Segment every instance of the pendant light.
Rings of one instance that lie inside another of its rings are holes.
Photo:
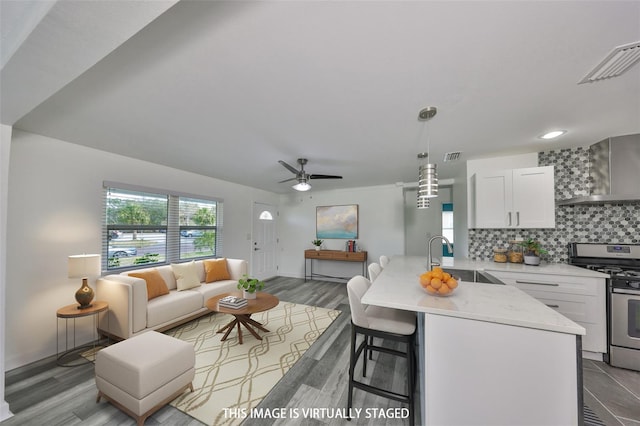
[[[429,162],[430,141],[427,134],[427,151],[419,153],[417,155],[419,166],[419,171],[417,195],[417,209],[424,209],[429,207],[429,199],[438,196],[438,190],[437,165]],[[428,107],[423,109],[419,112],[418,119],[425,122],[426,128],[426,122],[435,116],[437,112],[437,107]]]

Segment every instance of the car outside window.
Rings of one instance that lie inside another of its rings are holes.
[[[222,201],[168,193],[162,191],[130,189],[125,184],[122,188],[105,184],[105,219],[103,238],[103,270],[123,270],[144,267],[154,264],[166,264],[182,260],[218,257],[221,252],[221,239],[218,232],[221,222]]]
[[[106,201],[107,235],[107,269],[125,268],[140,265],[165,262],[167,257],[167,236],[168,196],[166,195],[124,190],[113,188],[108,188]]]
[[[214,201],[183,197],[179,199],[180,233],[181,238],[180,245],[180,259],[186,259],[216,256],[217,234],[217,203]]]

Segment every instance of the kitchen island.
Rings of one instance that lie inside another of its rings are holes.
[[[581,336],[585,334],[585,329],[517,288],[510,286],[462,282],[450,297],[438,297],[427,294],[418,283],[419,275],[426,270],[426,257],[395,256],[372,285],[361,301],[366,304],[419,312],[420,374],[423,424],[428,425],[573,425],[582,423],[582,385]]]

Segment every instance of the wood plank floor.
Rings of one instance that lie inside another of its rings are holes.
[[[339,310],[343,313],[278,384],[261,403],[259,407],[312,408],[346,408],[349,354],[350,314],[345,284],[322,281],[307,281],[290,278],[277,278],[267,282],[266,290],[278,296],[281,300]],[[96,392],[93,364],[70,368],[58,367],[53,357],[6,373],[5,398],[15,416],[0,423],[2,426],[19,425],[134,425],[135,421],[106,402],[95,403]],[[640,426],[640,373],[610,367],[606,364],[584,360],[585,386],[585,401],[598,416],[608,425]],[[399,392],[405,388],[404,374],[394,374],[393,371],[404,371],[404,361],[382,354],[374,358],[374,377],[391,377],[393,389]],[[148,419],[146,425],[202,425],[198,421],[170,406],[166,406]],[[350,422],[325,416],[311,418],[294,423],[308,425],[406,425],[408,420],[359,419]],[[401,408],[402,404],[356,390],[354,396],[354,407],[367,408]],[[290,425],[292,420],[246,419],[243,425]],[[420,418],[420,408],[418,403],[416,419]]]
[[[640,426],[640,372],[613,367],[603,362],[584,360],[583,365],[584,395],[585,404],[608,426],[622,425],[627,426]]]
[[[304,281],[300,279],[276,278],[267,282],[265,290],[278,296],[280,300],[340,310],[342,314],[294,366],[261,403],[259,407],[314,408],[346,408],[349,355],[350,313],[345,284],[325,281]],[[6,383],[5,398],[15,416],[2,422],[1,426],[24,425],[134,425],[135,421],[106,402],[95,403],[96,393],[93,363],[71,368],[57,366],[54,357],[6,373]],[[146,425],[201,425],[202,423],[170,406],[166,406],[147,419]],[[373,376],[382,374],[393,378],[392,387],[397,391],[404,389],[403,376],[397,377],[389,373],[395,370],[404,371],[404,366],[396,365],[395,357],[382,354],[379,358],[374,355]],[[312,425],[318,424],[341,425],[345,424],[366,425],[408,425],[408,419],[387,422],[376,419],[360,419],[348,423],[340,419],[331,419],[325,415],[320,418],[310,418],[298,423]],[[402,404],[355,390],[353,407],[388,408],[401,408]],[[282,421],[259,419],[246,419],[243,425],[288,424]]]

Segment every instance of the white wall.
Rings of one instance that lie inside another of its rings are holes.
[[[417,191],[417,187],[413,188],[405,188],[405,254],[408,255],[427,256],[427,242],[433,235],[442,235],[442,203],[452,203],[452,188],[441,185],[438,190],[438,197],[430,199],[430,207],[427,209],[417,209],[416,205]],[[437,250],[433,256],[440,259],[441,250]],[[457,243],[457,236],[454,229],[454,238]],[[458,207],[454,204],[454,211]],[[456,248],[453,249],[455,254]],[[436,245],[434,242],[434,250]]]
[[[357,240],[361,248],[368,252],[368,263],[379,261],[379,256],[383,254],[390,256],[404,253],[403,187],[394,185],[327,191],[314,191],[307,193],[294,193],[280,196],[280,214],[278,227],[280,235],[280,255],[279,276],[304,277],[304,250],[312,248],[311,240],[315,238],[316,206],[359,204],[359,236]],[[324,262],[314,261],[314,272],[342,276],[351,276],[361,273],[360,265],[347,262]],[[324,249],[344,250],[345,240],[325,240]]]
[[[14,129],[11,150],[9,176],[6,287],[6,368],[10,369],[56,354],[56,309],[74,302],[74,294],[81,282],[67,279],[67,255],[101,252],[102,203],[102,183],[106,180],[217,197],[224,199],[224,256],[250,259],[251,251],[251,213],[254,200],[277,205],[279,196],[272,193],[109,153],[33,134],[18,131]],[[87,325],[78,322],[88,338],[91,321],[87,320]]]
[[[454,258],[459,259],[468,258],[468,226],[467,183],[466,172],[464,175],[455,179],[452,188],[452,201],[454,205],[454,235],[455,239]]]
[[[6,249],[8,189],[8,185],[10,158],[10,152],[12,128],[6,125],[0,125],[0,421],[1,421],[11,416],[8,405],[4,399],[5,391],[5,338],[7,314],[6,307]]]

